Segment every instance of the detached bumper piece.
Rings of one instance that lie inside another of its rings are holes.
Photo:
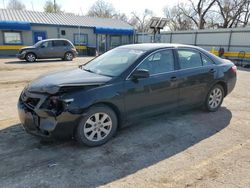
[[[47,109],[44,107],[48,100],[50,96],[45,94],[40,94],[28,92],[27,90],[24,90],[21,95],[18,102],[18,112],[21,123],[26,131],[27,132],[33,135],[45,138],[58,137],[64,137],[68,136],[72,137],[73,135],[74,128],[78,121],[80,115],[72,114],[65,110],[60,112],[60,114],[51,109]]]

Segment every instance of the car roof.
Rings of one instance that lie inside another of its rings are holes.
[[[45,39],[41,41],[52,41],[59,40],[62,41],[60,40],[69,41],[68,39],[60,38],[53,38],[49,39]]]
[[[199,47],[195,46],[182,44],[172,43],[144,43],[142,44],[136,44],[124,45],[117,48],[120,48],[133,49],[146,51],[159,49],[164,48],[173,48],[182,47],[193,48],[200,49]]]

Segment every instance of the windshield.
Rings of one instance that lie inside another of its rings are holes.
[[[39,41],[33,45],[36,47],[39,47],[43,41]]]
[[[118,76],[128,68],[138,57],[142,55],[144,51],[131,49],[121,49],[117,48],[119,49],[113,49],[94,59],[84,66],[83,67],[84,70],[98,74],[109,76],[113,77]]]

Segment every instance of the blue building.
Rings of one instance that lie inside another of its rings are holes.
[[[0,55],[13,55],[17,53],[18,49],[24,46],[32,45],[40,40],[51,38],[65,38],[69,40],[77,47],[81,54],[87,54],[88,49],[94,49],[101,53],[120,45],[133,43],[134,33],[133,27],[127,23],[120,20],[103,18],[97,18],[61,13],[50,13],[30,11],[25,11],[9,9],[0,9]]]

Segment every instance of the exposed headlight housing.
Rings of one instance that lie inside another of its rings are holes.
[[[42,91],[50,94],[56,94],[58,91],[59,93],[60,87],[58,86],[44,86],[42,89]]]
[[[26,54],[26,52],[28,51],[25,50],[21,51],[21,54]]]

